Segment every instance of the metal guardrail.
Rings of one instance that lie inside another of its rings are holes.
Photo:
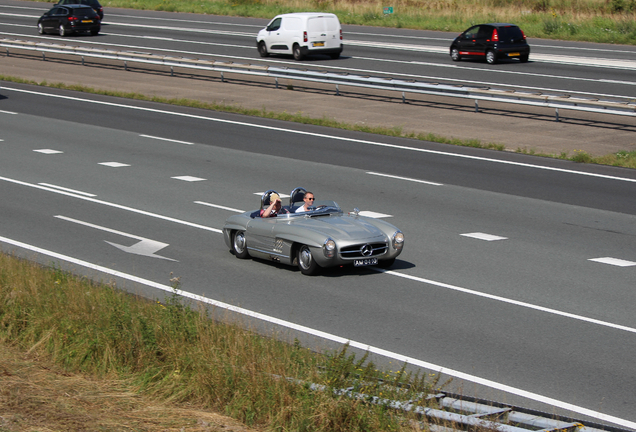
[[[381,398],[357,392],[353,388],[335,389],[319,384],[306,382],[292,378],[286,379],[296,384],[306,386],[311,390],[321,392],[332,391],[334,395],[360,400],[368,404],[381,405],[393,410],[414,414],[423,421],[418,425],[421,430],[429,430],[433,432],[456,432],[482,430],[488,430],[498,432],[628,432],[623,429],[558,416],[550,415],[534,410],[530,410],[509,405],[474,399],[443,392],[436,394],[419,394],[414,400],[402,401]]]
[[[339,85],[402,92],[402,101],[406,103],[406,94],[411,93],[470,99],[475,101],[475,111],[479,112],[479,101],[484,101],[541,107],[554,108],[557,122],[559,118],[559,109],[563,109],[624,116],[636,116],[636,99],[626,100],[605,100],[583,96],[575,96],[564,94],[549,94],[511,89],[502,89],[433,83],[339,73],[259,65],[235,63],[231,61],[221,61],[168,56],[130,51],[120,51],[55,43],[26,41],[6,38],[0,40],[0,45],[6,49],[6,55],[10,56],[10,49],[42,52],[42,59],[46,60],[46,53],[60,54],[81,56],[82,65],[85,57],[99,58],[122,61],[126,70],[129,62],[168,66],[173,74],[176,67],[220,72],[222,81],[226,80],[224,73],[241,74],[274,78],[277,89],[280,79],[298,80],[335,85],[336,92],[339,96]]]

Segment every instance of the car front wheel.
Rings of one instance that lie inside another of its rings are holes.
[[[302,53],[301,48],[298,44],[295,44],[293,47],[293,56],[295,60],[299,61],[303,59],[304,57]]]
[[[315,275],[319,268],[318,264],[314,261],[313,255],[310,248],[305,245],[299,247],[297,254],[297,260],[298,266],[302,274],[307,275]]]
[[[486,52],[486,60],[488,64],[496,64],[497,62],[497,56],[495,52],[496,51],[490,50]]]
[[[261,41],[258,45],[257,50],[258,48],[259,55],[262,57],[268,57],[269,55],[266,45],[264,41]]]
[[[452,48],[450,54],[452,60],[455,61],[460,61],[461,59],[461,57],[457,48]]]
[[[235,256],[240,259],[245,259],[249,257],[249,254],[247,248],[245,236],[245,231],[238,231],[233,234],[232,241],[232,249]]]

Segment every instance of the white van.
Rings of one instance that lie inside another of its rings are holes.
[[[343,40],[340,22],[335,14],[327,13],[311,13],[294,13],[278,15],[263,29],[258,33],[256,42],[259,54],[263,57],[273,54],[292,54],[295,60],[302,60],[305,56],[313,54],[326,54],[337,60],[343,49]]]

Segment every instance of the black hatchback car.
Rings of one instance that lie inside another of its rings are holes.
[[[52,32],[57,33],[61,36],[66,36],[74,33],[85,32],[89,32],[93,35],[97,35],[101,28],[101,20],[95,11],[90,6],[84,5],[73,4],[64,6],[55,6],[50,10],[41,16],[38,22],[38,30],[39,34],[49,33]]]
[[[57,4],[57,6],[63,6],[73,4],[81,4],[86,5],[92,7],[99,16],[102,21],[104,16],[102,4],[101,6],[98,0],[60,0]]]
[[[495,64],[501,59],[512,59],[516,58],[523,62],[527,62],[529,58],[530,48],[526,40],[525,34],[519,27],[513,24],[503,23],[492,23],[488,24],[481,24],[471,27],[455,38],[450,47],[450,55],[453,61],[458,61],[464,58],[485,58],[488,64]]]

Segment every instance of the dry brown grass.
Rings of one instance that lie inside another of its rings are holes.
[[[170,405],[136,394],[124,380],[97,379],[85,374],[65,372],[51,362],[32,353],[23,352],[7,345],[0,345],[0,432],[70,432],[115,431],[174,432],[256,432],[260,429],[249,428],[233,419],[208,410],[189,405]]]

